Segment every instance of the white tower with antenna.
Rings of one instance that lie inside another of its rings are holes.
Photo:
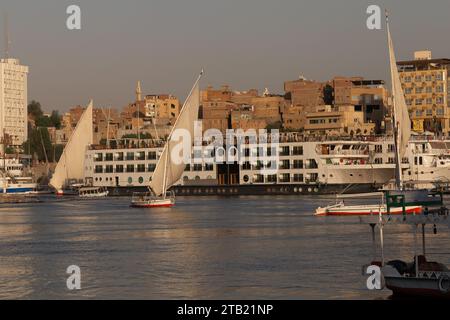
[[[28,126],[27,107],[28,100],[27,93],[27,86],[28,66],[21,65],[19,59],[10,58],[10,46],[11,42],[9,32],[8,18],[5,13],[4,20],[4,57],[0,61],[0,138],[9,145],[20,146],[27,140],[27,130]]]

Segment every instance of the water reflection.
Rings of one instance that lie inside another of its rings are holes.
[[[231,299],[284,298],[288,299],[337,298],[367,299],[387,298],[390,291],[370,292],[365,287],[365,279],[361,274],[361,266],[373,259],[370,228],[359,223],[357,218],[319,218],[311,216],[315,206],[328,203],[330,199],[318,197],[284,197],[200,198],[179,198],[175,208],[154,210],[129,208],[129,198],[115,198],[96,201],[65,201],[20,206],[13,208],[0,208],[0,298],[122,298],[165,299],[182,298]],[[390,229],[386,227],[386,253],[388,257],[409,260],[413,256],[412,235],[405,225]],[[82,272],[82,291],[71,292],[66,289],[66,268],[72,264],[80,265]],[[442,229],[436,237],[430,233],[428,244],[430,254],[448,251],[449,231]],[[448,255],[440,255],[439,260],[449,265]]]

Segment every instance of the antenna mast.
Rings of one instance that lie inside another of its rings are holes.
[[[5,13],[4,18],[4,55],[5,59],[8,59],[9,57],[10,45],[11,43],[9,34],[9,30],[8,15],[9,14]]]

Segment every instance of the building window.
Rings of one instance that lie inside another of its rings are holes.
[[[116,172],[119,173],[123,173],[124,171],[124,166],[122,165],[117,165],[116,168]]]
[[[318,167],[317,163],[315,159],[308,159],[306,164],[306,168],[309,169],[314,169],[318,168]]]
[[[423,99],[416,99],[415,102],[416,105],[422,105],[423,101]]]
[[[289,146],[283,146],[281,149],[280,154],[278,155],[283,156],[289,156],[290,153]]]
[[[139,177],[138,182],[139,180],[139,182],[141,185],[144,181],[143,177]]]
[[[256,183],[264,183],[264,176],[261,174],[255,174],[253,177],[253,182]]]
[[[137,172],[145,172],[145,164],[138,164],[137,167]]]
[[[271,174],[273,175],[267,175],[267,177],[266,181],[270,183],[276,183],[277,181],[277,175],[275,174]]]
[[[303,147],[301,146],[294,146],[293,149],[293,155],[303,155]]]
[[[282,160],[280,164],[280,165],[279,169],[283,170],[284,169],[290,169],[290,164],[289,160]]]
[[[124,160],[124,156],[123,152],[118,152],[120,153],[116,153],[115,156],[116,160],[118,161],[122,161]]]
[[[113,161],[113,154],[111,153],[106,153],[105,157],[105,161]]]
[[[152,151],[148,152],[147,156],[147,160],[156,160],[157,158],[156,152],[155,151]]]
[[[251,165],[249,161],[247,161],[243,163],[242,166],[242,170],[251,170]]]
[[[156,164],[148,164],[148,172],[154,172],[154,171],[156,168]]]
[[[303,182],[303,174],[294,174],[293,177],[293,181],[296,182]]]
[[[137,157],[136,155],[137,160],[141,160],[139,161],[145,160],[145,152],[137,152]]]
[[[129,174],[130,173],[134,172],[134,165],[127,165],[126,170]]]
[[[283,173],[285,174],[281,174],[280,177],[280,182],[282,183],[286,183],[290,182],[290,174],[288,173]]]
[[[293,168],[296,169],[303,169],[303,160],[294,160],[293,163]]]
[[[106,165],[105,170],[106,173],[113,173],[113,165]]]
[[[202,164],[194,164],[193,169],[193,171],[202,171]]]
[[[96,153],[94,157],[94,161],[99,162],[103,161],[103,154],[101,153]]]
[[[127,152],[126,159],[128,161],[133,161],[134,159],[134,152]]]
[[[98,173],[103,173],[103,166],[95,166],[95,173],[100,174]]]

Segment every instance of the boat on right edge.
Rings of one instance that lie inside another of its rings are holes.
[[[386,12],[387,37],[388,39],[389,57],[392,91],[392,118],[394,138],[395,168],[395,184],[391,191],[384,191],[380,204],[368,204],[347,206],[343,201],[338,203],[316,209],[315,215],[320,216],[334,215],[338,216],[355,215],[364,215],[379,214],[384,215],[389,214],[393,215],[398,214],[420,214],[430,206],[442,206],[442,195],[436,192],[430,192],[426,189],[422,190],[406,190],[403,180],[402,161],[406,153],[411,135],[411,123],[407,106],[399,75],[392,38],[390,33],[388,16]],[[391,197],[395,203],[401,203],[401,206],[394,206],[390,207],[384,200]]]

